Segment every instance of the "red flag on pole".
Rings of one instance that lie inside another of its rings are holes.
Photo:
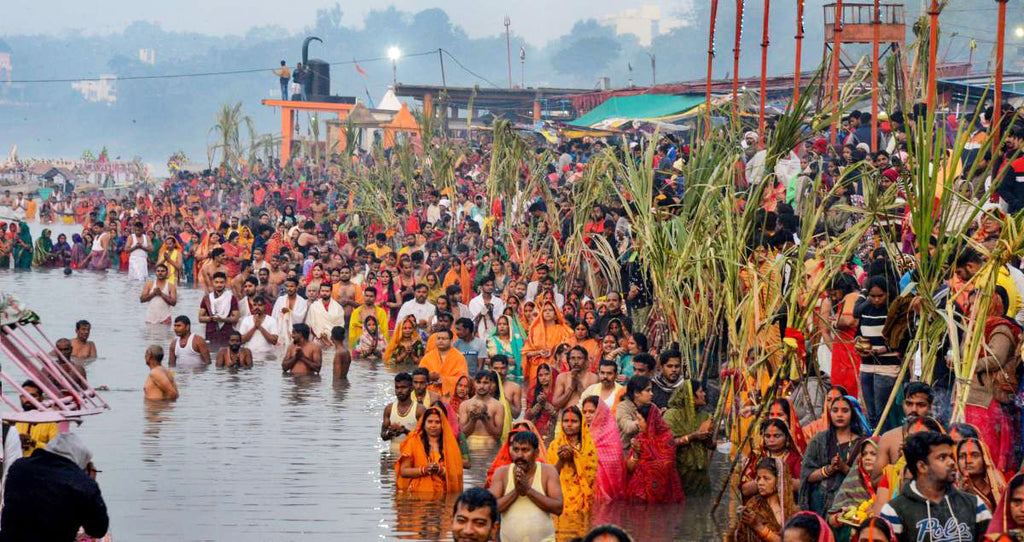
[[[358,73],[362,76],[366,77],[368,75],[367,73],[359,64],[355,59],[353,59],[354,67],[357,72]]]

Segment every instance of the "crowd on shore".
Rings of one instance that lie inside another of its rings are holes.
[[[654,338],[648,317],[659,308],[622,197],[600,201],[581,214],[573,205],[590,158],[614,141],[573,141],[552,149],[544,192],[499,196],[486,186],[492,158],[490,140],[457,147],[452,186],[433,186],[420,175],[396,187],[394,218],[389,224],[366,213],[330,162],[255,163],[233,176],[222,170],[174,176],[159,186],[110,197],[101,194],[36,202],[29,196],[3,194],[0,207],[23,218],[0,226],[0,268],[63,268],[67,272],[123,272],[137,281],[148,324],[171,324],[175,339],[146,351],[148,400],[175,400],[179,393],[167,365],[181,368],[208,364],[243,369],[258,361],[280,362],[283,372],[301,377],[321,373],[327,354],[332,378],[344,379],[354,358],[394,367],[394,398],[382,413],[380,438],[392,444],[397,491],[438,496],[461,493],[451,522],[456,541],[627,540],[612,528],[588,536],[595,503],[683,503],[686,496],[713,495],[710,464],[716,448],[728,443],[728,541],[823,541],[1024,540],[1024,489],[1020,336],[1024,317],[1024,273],[1015,260],[989,275],[995,286],[982,284],[977,277],[1005,227],[1024,206],[1024,159],[1018,157],[1024,124],[1006,122],[1006,142],[997,153],[964,152],[956,190],[973,195],[994,187],[946,268],[948,281],[934,296],[950,300],[958,322],[983,319],[983,351],[968,384],[962,419],[952,419],[956,373],[948,361],[965,338],[955,329],[945,341],[931,375],[920,376],[909,347],[918,299],[912,262],[930,235],[915,235],[905,209],[872,225],[899,240],[886,246],[866,237],[814,301],[816,317],[798,334],[799,350],[807,353],[796,375],[780,375],[778,361],[743,375],[729,374],[715,352],[710,371],[692,372],[678,343]],[[907,140],[915,115],[893,112],[873,146],[866,113],[846,116],[834,147],[826,134],[816,134],[767,171],[758,133],[746,133],[732,191],[722,196],[761,206],[759,230],[748,243],[750,295],[787,290],[813,274],[817,261],[793,259],[808,200],[823,208],[815,237],[837,236],[853,225],[869,186],[903,192],[910,172]],[[688,189],[682,170],[692,151],[686,142],[667,135],[654,142],[655,198],[669,215]],[[590,280],[553,255],[578,230],[589,244],[604,237],[621,280]],[[793,338],[783,319],[769,318],[755,339],[764,353]],[[465,465],[479,460],[490,466],[484,491],[463,487]],[[359,155],[348,166],[364,172],[397,155]],[[53,239],[45,225],[66,217],[82,229]],[[200,306],[181,306],[177,293],[184,287],[204,290]],[[793,258],[787,273],[754,274],[779,258]],[[644,144],[628,144],[618,159],[642,163]],[[969,134],[975,152],[990,134],[981,122]],[[992,292],[984,315],[977,299]],[[33,238],[33,219],[45,228]],[[736,413],[723,424],[722,409]],[[957,119],[942,120],[955,131]]]

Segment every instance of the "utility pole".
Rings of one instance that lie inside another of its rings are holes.
[[[645,53],[650,57],[652,72],[652,86],[656,86],[656,55],[651,53]]]
[[[440,66],[442,81],[442,86],[446,89],[447,87],[446,82],[446,78],[443,60],[443,50],[439,47],[438,51]]]
[[[509,16],[506,15],[503,22],[506,30],[507,59],[508,61],[508,85],[511,90],[513,85],[512,80],[511,56],[510,43],[510,32],[509,28],[511,23]]]

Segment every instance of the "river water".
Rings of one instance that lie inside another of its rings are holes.
[[[142,355],[149,344],[170,345],[171,327],[143,324],[144,306],[137,301],[142,286],[119,273],[76,272],[68,278],[60,270],[4,271],[0,271],[0,292],[11,292],[42,318],[42,328],[51,340],[74,336],[74,322],[89,319],[100,357],[87,365],[90,383],[111,388],[102,394],[112,410],[86,419],[77,430],[93,452],[116,541],[156,540],[223,541],[246,540],[448,540],[452,496],[445,502],[430,502],[395,494],[393,471],[394,457],[379,436],[382,409],[392,400],[394,369],[360,359],[353,362],[347,383],[331,379],[330,352],[326,352],[323,377],[301,380],[282,374],[277,360],[257,360],[251,371],[210,368],[177,373],[180,397],[177,402],[158,406],[143,400],[142,385],[148,373]],[[596,510],[593,522],[622,524],[639,541],[720,540],[725,504],[711,518],[711,499],[689,497],[684,505],[641,506],[616,503]],[[176,312],[197,320],[200,292],[181,287]],[[474,458],[465,480],[466,487],[482,484],[493,454]],[[54,232],[72,233],[71,226],[57,225]]]

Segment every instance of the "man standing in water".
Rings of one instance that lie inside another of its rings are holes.
[[[251,368],[253,363],[252,358],[252,354],[249,349],[242,346],[242,335],[237,331],[232,331],[228,341],[228,348],[222,348],[218,353],[216,362],[216,366],[230,368],[234,367],[247,368]]]
[[[289,347],[282,362],[282,368],[284,372],[297,376],[319,374],[322,364],[322,352],[320,347],[310,340],[310,328],[304,324],[294,324],[292,334],[292,343]]]
[[[179,364],[185,367],[192,367],[211,364],[210,355],[207,343],[203,338],[192,333],[190,320],[187,316],[181,315],[174,319],[173,330],[176,337],[171,343],[168,364],[171,368]]]
[[[89,338],[91,331],[91,324],[86,320],[79,320],[76,324],[76,337],[71,340],[72,351],[71,356],[71,361],[82,362],[92,360],[97,357],[97,352],[96,345]]]
[[[513,420],[518,418],[522,408],[522,391],[518,384],[507,379],[508,365],[508,357],[502,354],[496,354],[491,360],[491,368],[500,378],[505,397],[510,407],[510,410]]]
[[[327,283],[322,283],[318,291],[319,299],[310,302],[305,323],[309,326],[314,337],[319,340],[322,346],[327,346],[331,344],[331,332],[334,327],[345,327],[345,312],[341,305],[331,297],[332,287]]]
[[[128,274],[129,279],[144,281],[148,278],[148,254],[152,247],[149,237],[144,232],[144,227],[142,221],[136,221],[133,226],[133,233],[128,237],[126,246],[123,250],[129,254]]]
[[[224,273],[219,272],[213,275],[213,292],[206,295],[201,302],[199,313],[199,321],[206,324],[205,337],[210,344],[217,345],[225,345],[234,329],[234,324],[238,322],[239,314],[238,302],[230,291],[226,289],[227,278]]]
[[[171,324],[171,307],[176,306],[177,296],[176,286],[167,280],[168,270],[165,264],[158,264],[155,269],[156,279],[146,283],[143,287],[139,302],[148,305],[145,319],[146,324]]]
[[[298,281],[294,278],[290,278],[285,281],[285,295],[277,298],[272,311],[272,317],[277,321],[278,327],[284,334],[288,330],[292,329],[294,325],[304,323],[309,305],[305,299],[298,295]],[[285,344],[287,347],[291,334],[287,333],[285,339]]]
[[[415,427],[420,416],[424,415],[425,407],[412,398],[413,377],[407,373],[403,372],[396,375],[394,381],[395,401],[384,408],[381,432],[381,440],[390,441],[392,450],[397,451],[401,443]]]
[[[429,380],[429,371],[424,368],[417,368],[412,372],[413,400],[425,407],[425,408],[440,402],[440,397],[428,388]]]
[[[145,352],[145,362],[150,371],[144,384],[144,395],[146,400],[167,401],[175,401],[179,396],[177,387],[171,372],[161,365],[164,354],[163,348],[158,345],[151,345]]]
[[[476,374],[476,396],[462,402],[459,408],[459,418],[461,430],[467,437],[467,442],[472,450],[484,449],[498,442],[502,435],[504,423],[504,407],[493,395],[496,390],[497,382],[497,375],[490,371],[482,371]]]
[[[396,321],[400,323],[405,321],[406,316],[413,316],[417,322],[416,326],[420,331],[422,336],[427,333],[430,318],[435,314],[436,310],[433,304],[427,301],[428,286],[424,283],[419,283],[415,285],[414,294],[414,298],[404,303],[399,310]]]
[[[513,435],[510,440],[511,464],[500,467],[495,473],[489,490],[498,499],[498,507],[503,519],[501,533],[501,542],[540,542],[554,539],[555,531],[552,516],[562,515],[563,501],[558,472],[550,465],[537,462],[539,443],[537,436],[528,430]]]
[[[568,358],[569,372],[560,374],[556,378],[555,388],[551,404],[561,411],[570,405],[577,405],[580,401],[582,392],[590,386],[598,382],[598,377],[585,368],[588,363],[588,353],[582,346],[576,345],[569,351]]]
[[[239,331],[242,341],[247,349],[259,356],[273,353],[274,347],[277,343],[279,331],[276,320],[267,317],[265,313],[265,299],[258,293],[252,301],[252,313],[240,322]]]

